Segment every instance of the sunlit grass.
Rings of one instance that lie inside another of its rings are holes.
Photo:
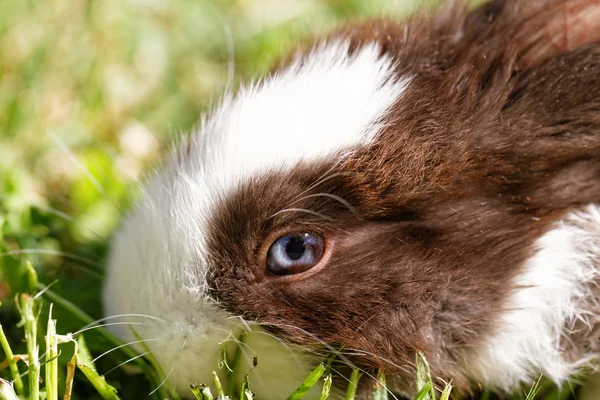
[[[113,336],[76,305],[54,293],[39,282],[35,271],[28,262],[25,270],[26,278],[26,292],[19,295],[17,308],[21,319],[17,326],[22,329],[26,345],[26,354],[15,354],[0,325],[0,343],[7,360],[0,365],[4,378],[0,378],[0,400],[37,399],[57,400],[59,396],[67,400],[77,398],[81,388],[93,388],[94,394],[88,394],[81,398],[98,398],[109,400],[140,398],[140,386],[134,397],[121,395],[117,388],[130,379],[130,375],[123,375],[122,380],[109,381],[99,372],[96,361],[110,353],[120,353],[128,359],[113,367],[109,373],[127,363],[134,363],[152,389],[145,397],[156,399],[180,399],[179,395],[172,390],[164,373],[150,356],[148,348],[142,345],[140,354]],[[246,371],[239,387],[229,385],[225,390],[215,370],[213,373],[213,384],[216,391],[214,396],[208,383],[190,382],[190,393],[181,395],[188,398],[191,393],[198,400],[255,400],[249,379],[258,364],[258,360],[255,356],[251,369]],[[289,396],[286,400],[301,400],[316,386],[320,391],[319,400],[330,399],[330,390],[334,379],[340,379],[333,373],[332,362],[337,358],[334,353],[327,363],[320,363]],[[449,400],[453,389],[452,381],[441,386],[434,384],[427,360],[423,354],[417,353],[415,361],[417,375],[415,384],[417,392],[413,400]],[[385,371],[379,370],[373,380],[360,380],[366,372],[354,368],[347,381],[344,400],[355,400],[364,397],[356,395],[365,385],[374,400],[387,400],[395,398],[386,385]],[[541,375],[523,395],[517,395],[513,400],[566,400],[569,396],[569,391],[560,391],[543,382]],[[68,312],[72,318],[86,324],[84,328],[75,333],[59,334],[58,320],[53,317],[54,304]],[[94,331],[108,341],[103,353],[93,359],[84,336]],[[235,376],[240,364],[236,362],[235,351],[232,360],[227,360],[227,351],[223,348],[224,360],[214,368],[226,368]],[[484,391],[479,398],[487,400],[496,397]],[[68,363],[58,364],[61,354],[68,359]],[[86,378],[75,379],[77,370]],[[22,380],[23,376],[29,377],[26,385]],[[241,344],[244,338],[240,337],[237,342]],[[44,327],[42,317],[48,322]],[[41,379],[43,370],[45,379]]]
[[[0,331],[1,344],[6,353],[14,363],[20,362],[25,365],[23,374],[16,365],[10,369],[10,375],[7,380],[0,380],[0,400],[16,400],[20,398],[57,400],[61,391],[65,400],[73,398],[75,370],[79,370],[87,380],[84,383],[93,387],[100,398],[107,400],[116,400],[120,398],[117,389],[106,380],[98,371],[95,362],[107,352],[93,359],[82,333],[89,330],[84,329],[79,333],[62,335],[57,332],[57,320],[53,319],[53,303],[48,310],[46,331],[43,335],[45,344],[45,352],[40,356],[40,346],[37,339],[44,294],[49,293],[48,289],[40,286],[37,282],[37,277],[33,268],[28,268],[29,281],[28,286],[29,293],[24,293],[19,296],[20,305],[19,310],[22,320],[21,324],[27,345],[27,354],[15,356],[10,345]],[[190,383],[190,392],[197,400],[225,400],[229,399],[254,400],[254,394],[250,386],[249,378],[259,361],[255,356],[252,368],[245,375],[238,390],[234,387],[230,387],[230,392],[226,394],[217,373],[213,370],[215,397],[206,383]],[[321,363],[306,378],[297,389],[290,393],[286,400],[301,400],[322,380],[319,399],[325,400],[329,398],[333,377],[331,365],[333,356],[328,364]],[[158,399],[179,399],[178,395],[173,392],[165,381],[164,372],[152,367],[152,362],[134,356],[132,360],[138,360],[138,364],[145,372],[156,388],[147,396]],[[417,360],[417,367],[419,378],[417,395],[414,400],[436,400],[437,397],[425,358],[419,354]],[[362,372],[354,368],[349,378],[344,400],[355,400]],[[378,400],[388,399],[388,390],[385,384],[385,375],[381,370],[372,386],[373,399]],[[58,357],[68,344],[71,351],[69,361],[65,368],[65,379],[59,382],[58,375],[59,370]],[[115,340],[115,350],[121,350],[131,356],[132,351]],[[447,400],[452,387],[449,383],[442,392],[440,400]],[[20,380],[23,375],[27,375],[29,384],[25,386]],[[54,300],[59,300],[58,304],[75,307],[54,296]],[[100,325],[94,326],[101,334],[107,334]],[[45,373],[45,380],[40,379],[42,366]],[[83,311],[77,309],[78,314],[85,315]],[[226,361],[221,367],[229,366]],[[236,366],[235,360],[231,365]]]

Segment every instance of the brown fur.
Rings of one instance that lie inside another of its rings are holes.
[[[468,14],[464,5],[444,6],[430,17],[420,15],[403,24],[384,19],[344,27],[331,35],[351,39],[353,49],[374,41],[397,62],[397,75],[413,77],[408,91],[385,117],[386,126],[370,146],[356,149],[350,156],[315,165],[300,164],[292,171],[261,176],[229,197],[213,221],[210,245],[213,297],[229,311],[265,325],[289,342],[324,351],[323,343],[359,352],[349,359],[367,371],[382,367],[395,387],[411,392],[414,356],[418,350],[426,353],[435,376],[451,379],[460,390],[469,390],[472,384],[466,368],[476,348],[494,330],[515,276],[532,252],[532,243],[569,209],[600,200],[600,29],[600,18],[589,20],[588,15],[599,15],[598,2],[579,0],[508,1],[495,1]],[[323,233],[333,244],[332,257],[324,268],[306,279],[272,276],[266,270],[260,251],[274,231],[312,231]],[[354,210],[329,197],[298,198],[315,193],[331,193],[350,203]],[[301,212],[274,213],[292,206],[322,213],[327,219]]]

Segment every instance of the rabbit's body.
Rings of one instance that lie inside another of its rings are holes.
[[[496,1],[469,14],[459,5],[440,10],[434,18],[416,18],[403,24],[380,20],[345,27],[290,58],[267,79],[227,99],[178,150],[171,161],[149,181],[143,196],[115,239],[109,267],[105,297],[107,315],[137,313],[161,318],[137,329],[183,396],[189,383],[210,381],[224,340],[249,328],[244,348],[259,359],[253,388],[261,399],[284,399],[328,352],[343,347],[343,360],[371,372],[383,367],[391,388],[398,393],[414,393],[414,355],[424,351],[437,378],[451,379],[459,389],[468,390],[475,381],[507,392],[543,373],[561,384],[599,355],[597,277],[600,234],[600,144],[600,10],[596,1],[533,1]]]

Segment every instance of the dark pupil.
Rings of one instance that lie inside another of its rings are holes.
[[[297,236],[293,236],[289,241],[286,246],[286,253],[288,257],[292,260],[297,260],[301,258],[305,251],[305,243],[304,238]]]

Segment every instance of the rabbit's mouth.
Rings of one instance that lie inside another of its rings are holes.
[[[213,304],[197,307],[193,311],[191,307],[177,308],[160,318],[150,315],[129,313],[110,320],[127,322],[113,324],[108,328],[149,359],[157,361],[163,384],[183,398],[193,398],[189,385],[204,384],[212,388],[212,393],[218,393],[214,373],[227,393],[236,393],[244,379],[248,377],[250,388],[257,398],[279,400],[288,396],[299,386],[321,360],[311,354],[289,345],[254,324],[250,324],[237,317],[230,316]],[[332,399],[338,398],[335,386],[332,390]]]

